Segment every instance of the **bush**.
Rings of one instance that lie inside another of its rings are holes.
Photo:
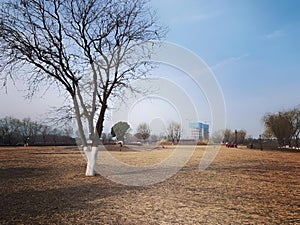
[[[197,145],[208,145],[209,140],[198,140],[197,143]]]
[[[168,145],[173,145],[173,143],[172,142],[167,140],[168,139],[161,139],[158,143],[157,141],[157,145],[163,145],[161,146]]]

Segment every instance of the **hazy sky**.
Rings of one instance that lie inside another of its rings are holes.
[[[248,133],[256,137],[263,132],[262,117],[266,112],[272,112],[297,106],[299,104],[300,66],[300,1],[295,0],[164,0],[152,0],[152,6],[157,10],[159,21],[170,28],[166,40],[177,44],[191,50],[201,58],[211,68],[217,79],[224,95],[227,112],[227,120],[228,128],[235,129],[246,129]],[[28,116],[35,118],[41,117],[43,112],[47,111],[51,105],[61,104],[62,100],[58,98],[56,92],[50,92],[44,97],[37,96],[30,101],[24,101],[23,92],[16,91],[14,87],[9,87],[7,95],[2,89],[0,102],[1,104],[0,117],[10,115],[22,118]],[[203,121],[207,119],[204,115]]]
[[[167,39],[193,51],[207,63],[214,73],[223,91],[227,110],[227,124],[230,129],[245,129],[254,136],[258,136],[263,130],[261,119],[266,112],[272,112],[297,106],[300,102],[299,96],[300,74],[300,1],[294,0],[189,0],[182,1],[165,0],[153,0],[153,6],[155,7],[162,22],[169,26],[170,30]]]

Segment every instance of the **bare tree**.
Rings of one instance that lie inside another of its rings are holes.
[[[46,143],[46,139],[48,135],[49,135],[51,130],[50,131],[51,128],[49,126],[45,125],[41,125],[41,133],[43,141],[44,146]]]
[[[212,134],[210,140],[213,142],[211,143],[219,144],[223,142],[224,137],[223,133],[225,133],[221,130],[217,130],[219,131],[216,131]]]
[[[295,124],[293,122],[295,118],[294,117],[295,115],[293,111],[286,111],[282,112],[274,113],[269,113],[265,115],[263,119],[265,127],[267,132],[271,133],[275,138],[276,136],[279,146],[291,145],[291,141],[293,137],[296,132],[297,128]]]
[[[233,131],[229,129],[225,129],[223,132],[223,143],[233,143],[237,145],[238,144],[244,144],[245,140],[245,138],[247,134],[246,130],[237,130]]]
[[[271,138],[275,137],[270,127],[265,126],[265,129],[262,136],[264,139],[273,139]]]
[[[234,141],[234,135],[230,129],[225,129],[223,132],[223,138],[224,136],[223,141],[225,143],[230,143]]]
[[[299,147],[299,143],[300,127],[300,108],[299,106],[295,108],[287,111],[285,113],[291,125],[292,129],[292,136],[295,140],[296,147]]]
[[[36,122],[31,121],[31,119],[29,118],[24,118],[24,119],[18,122],[18,132],[21,136],[23,140],[24,144],[28,145],[29,143],[32,144],[33,144],[38,133],[41,129],[41,126]]]
[[[2,119],[0,119],[0,130],[2,137],[2,143],[8,145],[10,145],[17,144],[17,143],[18,129],[20,121],[18,119],[11,117],[6,117]]]
[[[296,147],[299,148],[299,144],[300,128],[300,108],[299,106],[293,110],[294,112],[294,124],[293,122],[294,126],[294,135],[295,139]]]
[[[247,131],[245,130],[238,130],[237,133],[237,143],[235,144],[244,144],[247,133]]]
[[[120,96],[124,88],[130,88],[130,81],[143,78],[148,69],[145,60],[151,53],[152,48],[144,48],[143,43],[152,40],[159,40],[164,34],[164,30],[157,25],[155,16],[148,7],[145,0],[19,0],[5,0],[1,2],[0,17],[0,54],[2,78],[5,84],[9,77],[20,77],[22,68],[30,90],[29,95],[33,94],[40,88],[46,89],[56,85],[60,90],[64,91],[69,100],[73,110],[71,114],[75,117],[78,128],[78,133],[85,150],[88,150],[87,143],[88,138],[92,140],[93,151],[85,151],[88,161],[86,175],[90,176],[94,175],[94,170],[98,141],[102,133],[106,111],[112,98]],[[84,123],[87,123],[88,135],[84,133]]]
[[[139,139],[143,139],[144,141],[150,137],[151,131],[149,125],[146,123],[142,123],[138,125],[137,130],[137,134],[136,132],[135,137]]]
[[[171,122],[168,127],[167,130],[168,139],[170,139],[174,145],[177,141],[177,144],[180,140],[182,131],[181,126],[179,123],[175,122]]]

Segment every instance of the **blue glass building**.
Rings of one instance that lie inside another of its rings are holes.
[[[201,122],[191,122],[189,125],[190,130],[191,128],[191,135],[192,139],[197,140],[208,140],[209,138],[209,125]]]

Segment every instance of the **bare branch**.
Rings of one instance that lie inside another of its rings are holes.
[[[145,78],[151,66],[145,63],[152,51],[151,47],[144,47],[143,44],[148,41],[161,39],[165,33],[165,29],[157,25],[155,14],[148,8],[147,1],[143,0],[50,0],[26,0],[20,2],[16,0],[5,0],[1,3],[0,16],[0,59],[2,63],[0,67],[1,78],[5,86],[9,76],[18,77],[21,68],[27,71],[24,76],[28,82],[30,94],[34,94],[37,89],[42,86],[48,88],[54,84],[59,86],[68,96],[73,108],[72,115],[77,121],[83,143],[87,143],[83,129],[83,122],[88,120],[89,134],[101,136],[106,111],[112,98],[120,96],[125,87],[133,90],[131,81]],[[57,112],[67,112],[66,108],[62,108]],[[68,112],[65,116],[60,117],[65,119],[69,118]]]

